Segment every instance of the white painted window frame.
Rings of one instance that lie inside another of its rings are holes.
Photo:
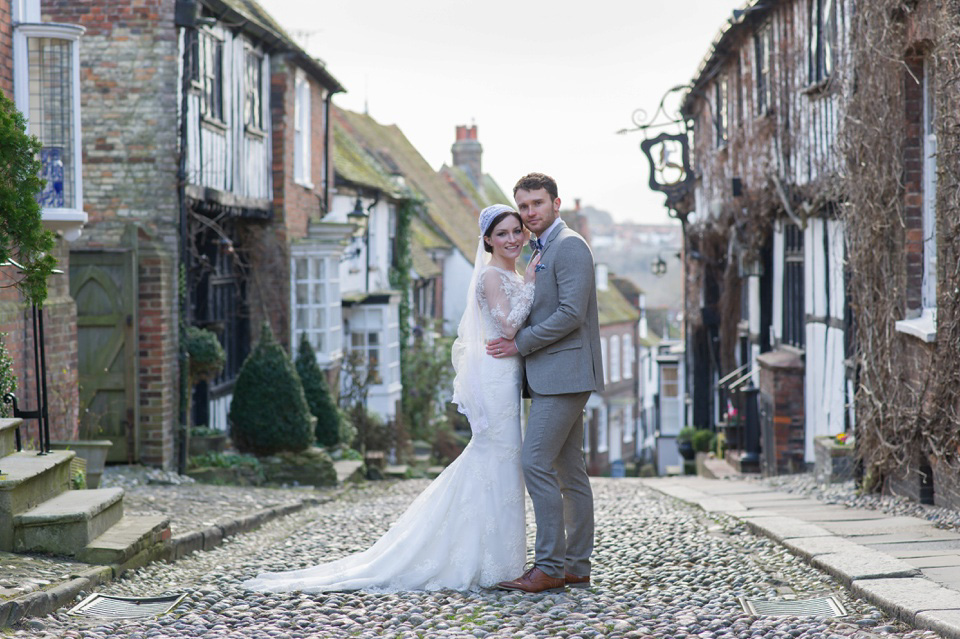
[[[298,68],[295,75],[294,118],[294,182],[310,189],[314,188],[311,177],[311,137],[310,133],[311,105],[310,84],[306,74]]]
[[[291,252],[290,271],[291,333],[292,349],[295,353],[299,347],[300,334],[304,329],[298,325],[298,307],[296,295],[296,284],[305,284],[308,288],[308,295],[312,297],[313,283],[323,283],[325,300],[318,304],[310,304],[311,307],[318,306],[327,315],[323,330],[309,329],[313,333],[324,333],[325,349],[316,349],[317,362],[322,366],[328,366],[342,357],[343,351],[342,309],[340,297],[339,264],[335,257],[317,254],[311,251],[309,246],[296,246]],[[308,260],[308,274],[313,272],[310,260],[320,261],[324,264],[322,281],[313,279],[309,276],[305,279],[297,279],[296,262],[300,259]]]
[[[600,343],[601,345],[601,360],[603,371],[603,378],[605,384],[609,382],[608,367],[608,357],[607,338],[601,337]]]
[[[937,304],[937,240],[936,229],[937,147],[934,75],[932,58],[928,55],[923,61],[923,98],[922,131],[923,175],[922,179],[923,197],[923,279],[922,298],[923,312],[932,314],[935,318]]]
[[[13,63],[14,83],[14,101],[18,110],[29,118],[29,65],[28,38],[51,38],[70,42],[72,63],[71,76],[72,87],[71,98],[71,109],[73,140],[72,160],[74,164],[73,181],[74,198],[73,206],[60,208],[42,208],[42,220],[45,227],[56,232],[60,232],[67,241],[73,241],[79,238],[84,224],[89,220],[83,209],[82,149],[81,114],[80,108],[79,39],[86,30],[79,25],[40,22],[39,1],[20,0],[14,3]],[[27,132],[32,133],[28,118]]]
[[[921,126],[922,146],[922,187],[923,271],[921,289],[921,308],[919,316],[897,321],[894,328],[899,332],[913,336],[929,344],[936,340],[937,324],[937,243],[936,226],[937,148],[934,75],[931,68],[932,60],[930,56],[926,56],[923,61],[922,85],[923,105]]]
[[[637,420],[632,414],[631,406],[625,406],[620,409],[623,422],[623,443],[632,443],[634,440],[634,432],[637,428]]]
[[[609,376],[611,382],[615,383],[620,381],[621,377],[621,351],[620,338],[617,334],[610,337],[609,350],[610,355]]]
[[[633,365],[635,361],[635,349],[633,344],[632,335],[629,333],[625,333],[622,337],[623,361],[623,374],[622,376],[624,380],[629,380],[633,378]]]
[[[596,452],[601,453],[608,452],[609,448],[609,411],[605,405],[598,410],[597,439],[597,447]]]

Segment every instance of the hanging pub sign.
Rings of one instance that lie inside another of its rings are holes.
[[[662,133],[656,137],[644,140],[640,146],[650,165],[649,188],[667,194],[667,205],[670,206],[678,201],[692,189],[694,181],[694,173],[690,165],[688,139],[686,133],[674,134]]]

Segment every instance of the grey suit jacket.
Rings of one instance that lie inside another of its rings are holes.
[[[526,383],[533,392],[543,395],[551,395],[604,390],[603,381],[594,258],[585,240],[561,221],[548,238],[542,251],[540,264],[544,267],[537,273],[533,303],[526,325],[515,335],[515,342],[524,359]]]

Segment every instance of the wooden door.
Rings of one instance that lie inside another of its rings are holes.
[[[137,336],[137,253],[134,248],[120,249],[71,251],[70,260],[70,286],[77,310],[81,437],[85,439],[109,439],[114,442],[107,461],[132,463],[139,460],[138,369]]]

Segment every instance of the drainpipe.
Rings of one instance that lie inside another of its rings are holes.
[[[178,185],[180,240],[180,260],[178,272],[179,340],[178,357],[180,376],[180,385],[177,436],[177,469],[180,474],[184,474],[186,470],[187,451],[189,394],[191,390],[188,386],[188,371],[189,361],[185,346],[185,333],[189,318],[188,284],[186,280],[189,272],[189,239],[187,201],[186,192],[188,145],[187,122],[189,99],[191,58],[196,53],[189,49],[191,42],[190,34],[192,27],[185,26],[183,30],[184,54],[182,58],[181,98],[179,124],[180,142],[178,170]]]
[[[329,211],[330,201],[330,174],[331,160],[330,160],[332,144],[330,134],[331,130],[332,104],[332,96],[342,91],[336,89],[328,91],[325,100],[325,117],[324,146],[323,150],[324,160],[324,168],[325,172],[323,178],[324,182],[323,187],[324,192],[323,195],[324,200],[322,208],[324,215]]]

